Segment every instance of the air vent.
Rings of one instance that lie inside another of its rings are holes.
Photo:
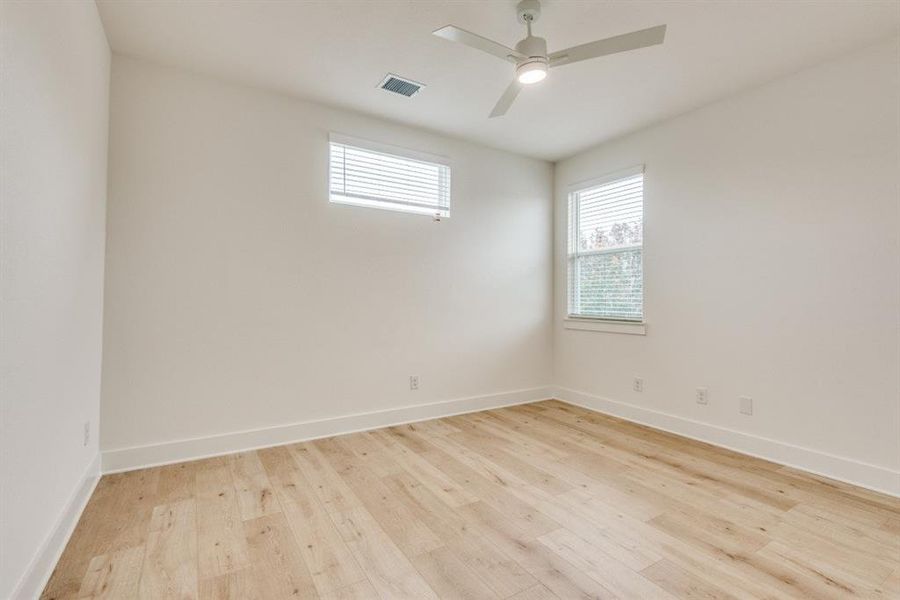
[[[419,92],[425,86],[423,84],[399,77],[399,76],[389,73],[380,84],[379,87],[382,89],[408,97],[412,96]]]

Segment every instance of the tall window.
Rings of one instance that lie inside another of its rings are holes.
[[[330,138],[329,184],[330,200],[334,202],[443,217],[450,217],[450,168],[444,158],[332,134]]]
[[[614,174],[587,184],[570,192],[568,216],[568,312],[571,317],[637,322],[643,321],[643,282],[642,259],[643,224],[643,167]]]

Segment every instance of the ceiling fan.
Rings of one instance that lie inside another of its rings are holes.
[[[588,59],[660,44],[665,40],[666,24],[576,46],[547,54],[546,39],[532,35],[532,25],[540,16],[540,0],[522,0],[517,6],[518,21],[527,26],[527,36],[516,44],[515,49],[452,25],[448,25],[433,32],[436,36],[452,41],[458,42],[493,55],[516,65],[516,76],[500,98],[490,114],[491,118],[502,116],[507,112],[524,85],[529,85],[542,81],[547,75],[548,69]]]

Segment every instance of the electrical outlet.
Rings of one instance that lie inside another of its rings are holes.
[[[739,409],[741,414],[748,415],[753,415],[753,401],[751,397],[745,396],[741,396],[739,399]]]
[[[409,382],[410,390],[418,390],[419,386],[419,377],[414,375],[409,377]]]
[[[696,403],[703,405],[708,405],[708,389],[705,387],[697,387],[696,390]]]
[[[643,378],[635,377],[633,381],[633,390],[636,392],[643,392],[644,386],[644,382]]]
[[[86,447],[89,445],[90,439],[90,421],[84,422],[83,427],[83,446]]]

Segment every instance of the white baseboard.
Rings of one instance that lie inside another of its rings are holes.
[[[540,387],[336,417],[191,439],[186,439],[136,447],[107,450],[102,453],[102,473],[112,473],[168,464],[379,428],[389,426],[532,402],[551,398],[707,443],[895,496],[900,496],[900,472],[847,458],[650,409],[562,387]]]
[[[15,588],[11,597],[18,600],[35,599],[39,597],[48,581],[79,520],[81,515],[99,480],[101,457],[98,453],[85,471],[78,486],[65,506],[56,524],[35,555]]]
[[[633,405],[566,388],[558,387],[554,390],[556,398],[564,402],[623,419],[781,464],[891,495],[900,497],[900,472],[847,458],[682,417]]]
[[[180,440],[136,447],[105,450],[102,454],[103,473],[112,473],[168,464],[338,435],[425,420],[532,402],[552,398],[552,388],[547,387],[534,388],[363,413],[197,438]]]

